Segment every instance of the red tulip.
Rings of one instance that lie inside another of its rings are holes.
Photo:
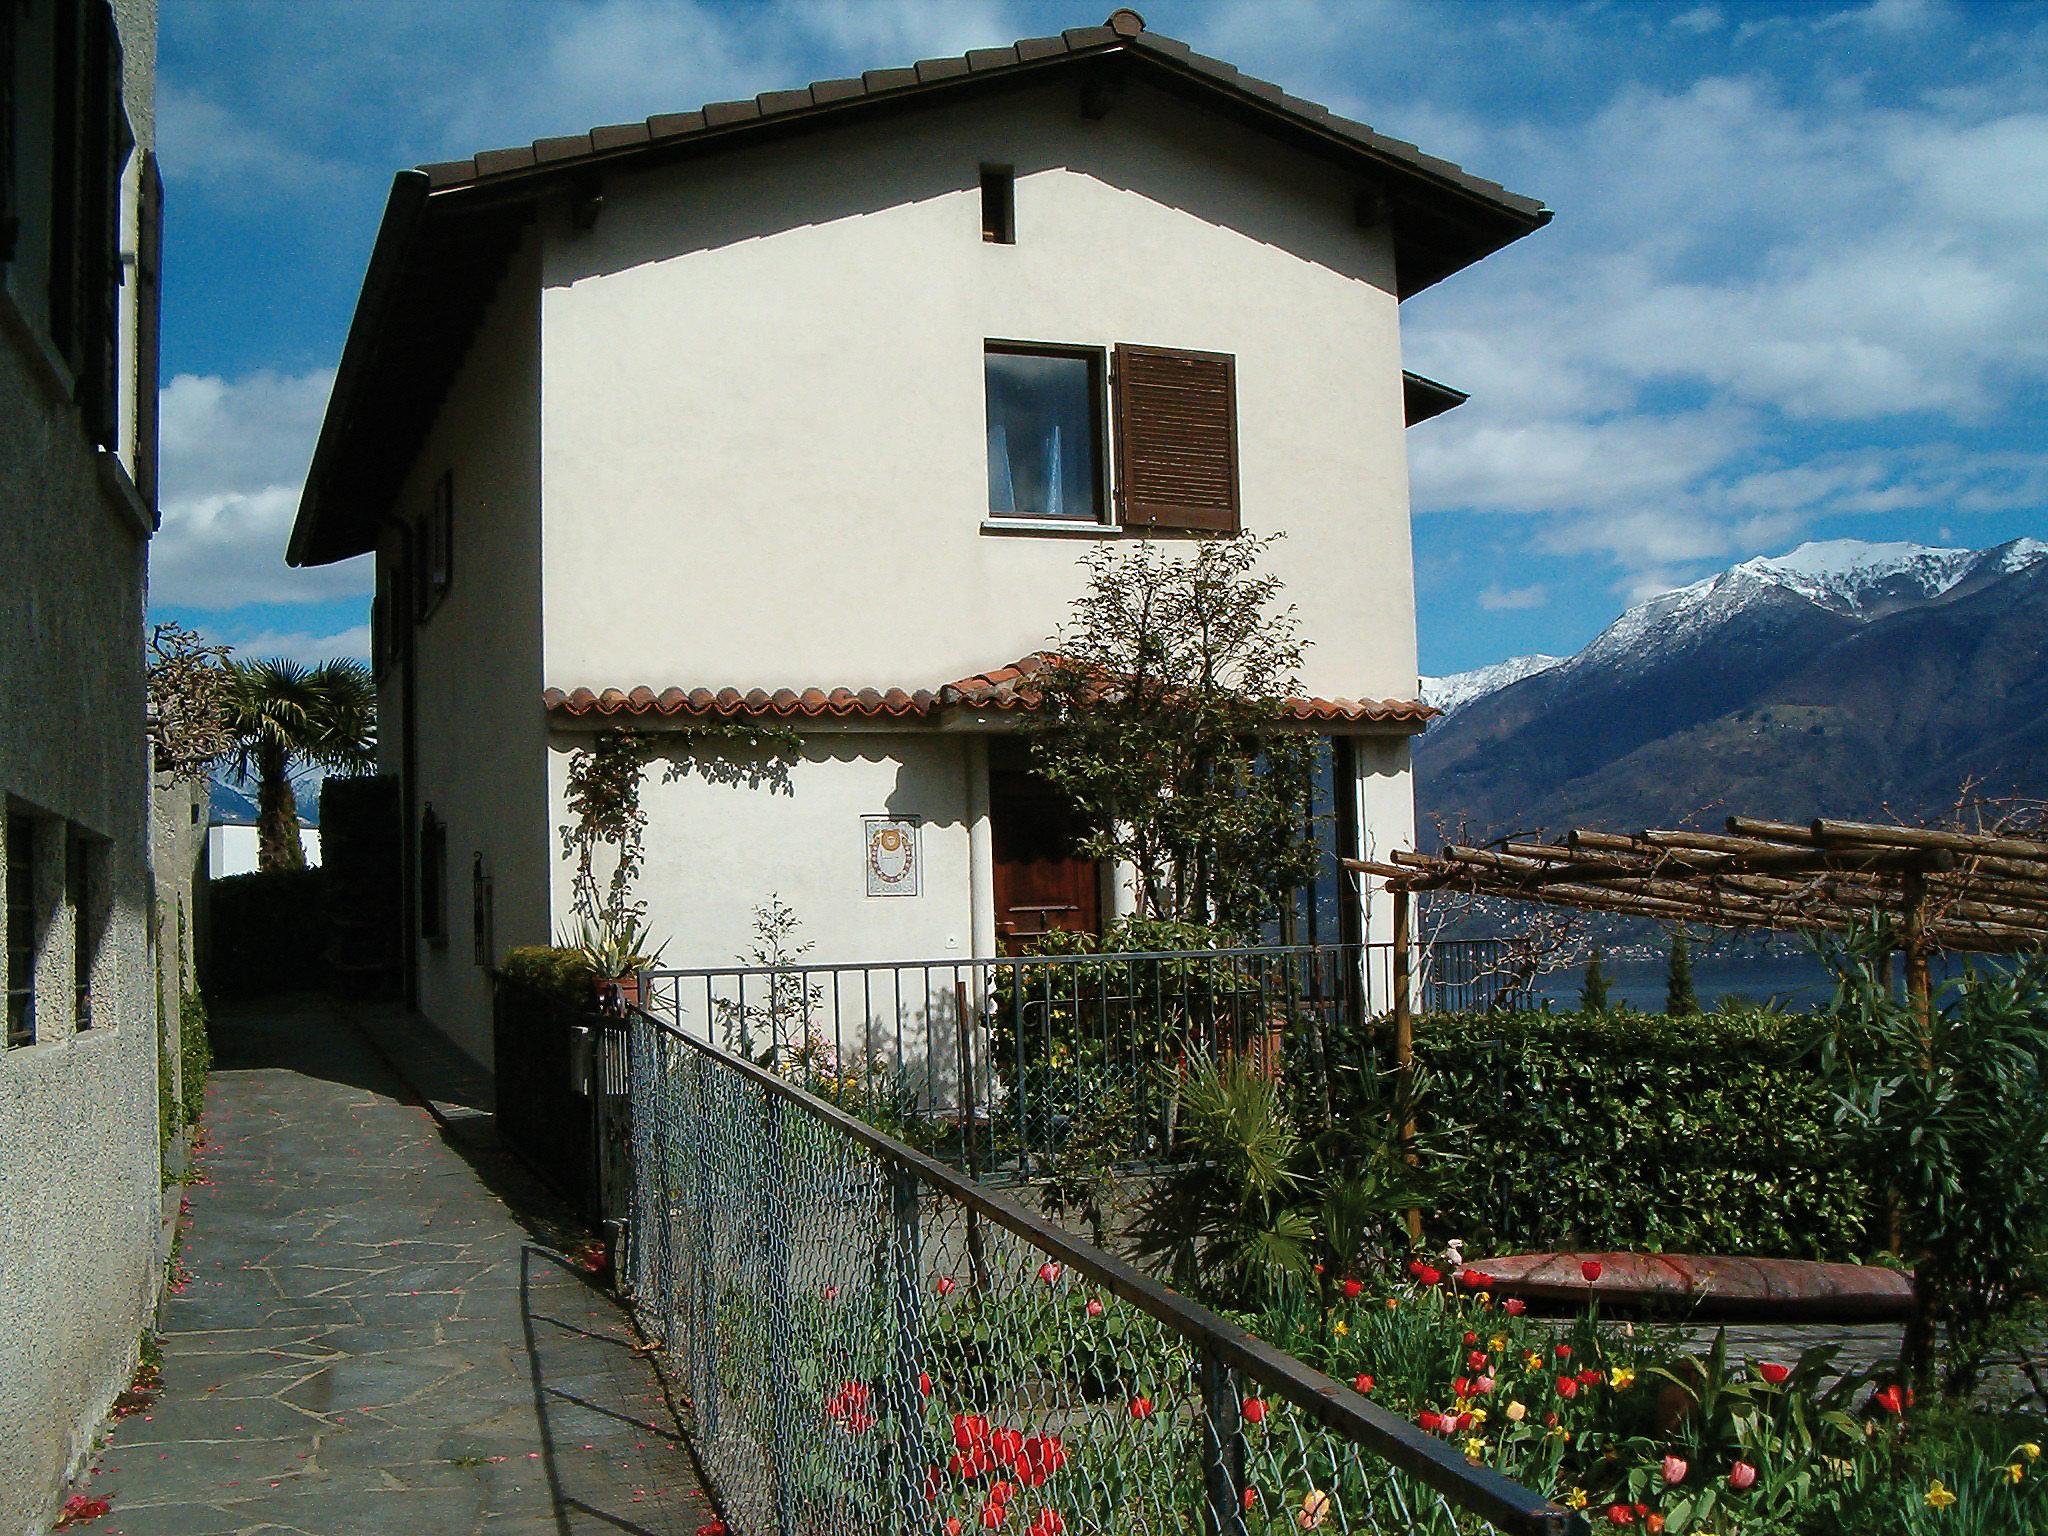
[[[1426,1410],[1418,1415],[1417,1423],[1427,1433],[1437,1433],[1442,1431],[1446,1423],[1445,1416],[1430,1410]]]
[[[1135,1420],[1141,1420],[1149,1418],[1153,1414],[1154,1406],[1151,1399],[1145,1396],[1137,1396],[1132,1399],[1130,1406],[1130,1416]]]
[[[1461,1398],[1471,1396],[1474,1389],[1474,1384],[1471,1378],[1461,1375],[1453,1379],[1451,1384],[1454,1395]]]
[[[1487,1276],[1476,1270],[1468,1268],[1460,1271],[1457,1277],[1458,1283],[1466,1289],[1476,1290],[1486,1287],[1490,1282]]]
[[[982,1527],[991,1529],[999,1527],[1004,1523],[1008,1513],[1002,1504],[991,1502],[984,1505],[978,1518]]]
[[[1757,1468],[1751,1464],[1738,1460],[1732,1464],[1728,1476],[1728,1485],[1738,1491],[1745,1490],[1753,1485],[1757,1477]]]
[[[1874,1394],[1872,1401],[1876,1406],[1893,1415],[1898,1416],[1903,1414],[1905,1403],[1901,1388],[1897,1384],[1893,1384]]]
[[[1791,1367],[1774,1362],[1764,1361],[1758,1363],[1757,1370],[1762,1379],[1768,1384],[1775,1386],[1783,1384],[1791,1373]]]
[[[1572,1347],[1567,1344],[1558,1344],[1555,1351],[1557,1357],[1561,1360],[1568,1360],[1572,1354]]]
[[[827,1301],[833,1301],[837,1299],[840,1293],[840,1287],[835,1284],[825,1286],[822,1292],[823,1298]]]
[[[1561,1376],[1556,1379],[1556,1387],[1559,1395],[1567,1399],[1575,1398],[1579,1389],[1579,1383],[1575,1378],[1568,1376]]]
[[[956,1282],[952,1276],[941,1276],[936,1283],[936,1291],[939,1296],[944,1297],[951,1295],[956,1289]]]
[[[1257,1490],[1252,1487],[1246,1487],[1243,1493],[1243,1505],[1245,1510],[1249,1511],[1255,1508],[1258,1500]]]
[[[1374,1390],[1374,1378],[1371,1374],[1361,1373],[1354,1378],[1353,1387],[1362,1395],[1368,1395]]]
[[[1243,1400],[1242,1415],[1245,1421],[1254,1424],[1261,1423],[1267,1415],[1267,1405],[1264,1400],[1254,1397]]]
[[[1347,1299],[1356,1299],[1362,1294],[1363,1288],[1362,1282],[1354,1278],[1348,1278],[1342,1282],[1343,1293]]]
[[[1056,1262],[1048,1261],[1040,1266],[1037,1277],[1048,1286],[1057,1282],[1062,1272],[1062,1266]]]
[[[1413,1261],[1408,1267],[1410,1273],[1423,1287],[1432,1287],[1440,1283],[1442,1275],[1440,1271],[1420,1261]]]
[[[1503,1310],[1510,1316],[1519,1316],[1526,1312],[1526,1302],[1517,1297],[1508,1297],[1502,1303]]]
[[[1689,1469],[1687,1462],[1675,1455],[1667,1455],[1662,1458],[1661,1469],[1663,1480],[1668,1485],[1675,1486],[1683,1482]]]
[[[1478,1335],[1473,1331],[1467,1330],[1463,1336],[1463,1342],[1468,1346],[1476,1344],[1478,1340]]]
[[[1453,1419],[1450,1426],[1453,1431],[1461,1433],[1469,1430],[1474,1422],[1473,1415],[1469,1412],[1460,1412]]]
[[[1588,1285],[1597,1282],[1603,1273],[1603,1266],[1598,1260],[1584,1260],[1580,1266],[1581,1273]]]
[[[957,1516],[949,1516],[945,1523],[944,1529],[948,1536],[961,1536],[964,1528],[961,1519]]]
[[[1061,1536],[1067,1529],[1065,1520],[1058,1512],[1048,1507],[1041,1512],[1028,1529],[1027,1536]]]
[[[988,1496],[989,1502],[1006,1506],[1015,1492],[1015,1486],[1007,1481],[997,1481],[990,1486]]]
[[[1104,1308],[1102,1302],[1095,1298],[1090,1298],[1086,1304],[1085,1311],[1090,1318],[1098,1318],[1103,1315]]]
[[[1582,1386],[1595,1386],[1601,1381],[1601,1374],[1597,1369],[1586,1368],[1577,1373],[1577,1379]]]
[[[1483,1350],[1474,1349],[1468,1354],[1466,1363],[1469,1369],[1476,1371],[1483,1371],[1489,1362],[1490,1356]]]
[[[932,1383],[929,1374],[921,1371],[918,1378],[918,1387],[921,1395],[926,1398],[931,1397]]]
[[[1635,1514],[1630,1505],[1616,1504],[1609,1507],[1606,1518],[1610,1524],[1616,1526],[1628,1526],[1634,1522]]]

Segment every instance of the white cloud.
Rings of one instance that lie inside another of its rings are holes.
[[[244,660],[264,660],[282,658],[308,664],[343,658],[352,658],[367,661],[370,653],[370,632],[367,624],[359,624],[336,633],[324,634],[301,630],[281,631],[266,629],[238,638],[229,636],[237,657]]]
[[[326,368],[295,376],[261,371],[232,382],[216,376],[178,375],[161,393],[162,527],[151,543],[151,602],[216,610],[248,603],[308,603],[367,593],[373,577],[367,559],[300,571],[284,564],[284,551],[333,375]]]
[[[1477,601],[1482,609],[1490,611],[1530,610],[1546,606],[1549,600],[1546,586],[1538,583],[1516,588],[1503,588],[1498,582],[1490,584],[1479,593]]]
[[[1711,5],[1701,5],[1672,17],[1669,23],[1672,29],[1697,35],[1703,35],[1720,29],[1725,24],[1725,17],[1718,7]]]
[[[328,183],[337,168],[276,133],[256,119],[170,79],[160,81],[156,97],[159,149],[169,178],[189,178],[217,188],[234,189],[255,181],[274,189],[311,188]]]

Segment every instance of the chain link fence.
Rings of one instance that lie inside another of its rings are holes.
[[[862,1536],[866,1533],[1204,1533],[1219,1536],[1285,1531],[1424,1533],[1583,1531],[1584,1522],[1132,1269],[769,1071],[636,1009],[606,1047],[623,1053],[624,1093],[604,1095],[604,1113],[627,1116],[629,1152],[621,1275],[642,1328],[661,1348],[680,1387],[687,1427],[732,1536]]]

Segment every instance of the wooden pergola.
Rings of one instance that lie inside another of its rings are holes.
[[[1720,833],[1675,829],[1623,834],[1580,829],[1555,842],[1505,840],[1494,846],[1448,845],[1432,855],[1395,850],[1389,861],[1345,860],[1355,874],[1381,879],[1394,900],[1394,1045],[1397,1070],[1412,1063],[1412,943],[1414,893],[1447,891],[1685,924],[1808,932],[1843,932],[1878,915],[1889,919],[1913,1004],[1925,1019],[1931,1006],[1929,960],[1935,952],[2011,953],[2048,947],[2048,840],[2034,837],[1823,819],[1797,824],[1731,816]]]

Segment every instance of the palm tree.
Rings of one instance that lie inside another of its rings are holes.
[[[376,697],[369,669],[360,662],[345,658],[310,666],[284,659],[228,663],[231,678],[226,713],[228,730],[234,744],[228,758],[234,774],[245,782],[254,777],[258,787],[258,866],[263,871],[304,869],[305,857],[299,833],[294,777],[314,768],[348,775],[368,771],[375,763]]]

